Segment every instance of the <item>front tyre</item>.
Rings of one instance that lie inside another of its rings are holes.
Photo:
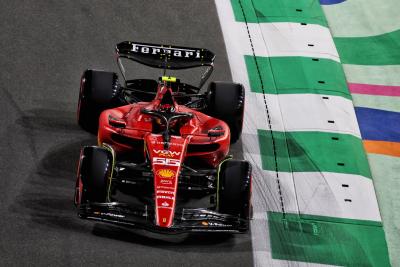
[[[221,213],[233,215],[245,220],[249,220],[251,216],[251,165],[248,161],[229,160],[224,162],[219,166],[218,183],[218,211]]]
[[[78,169],[75,196],[75,205],[84,204],[90,202],[96,202],[103,203],[108,201],[108,200],[113,165],[113,157],[110,151],[104,148],[95,146],[90,146],[82,148]]]

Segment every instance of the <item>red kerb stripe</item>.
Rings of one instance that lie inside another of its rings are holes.
[[[400,96],[400,86],[395,86],[375,85],[367,84],[349,83],[348,85],[351,93],[358,94],[378,95],[385,96]]]

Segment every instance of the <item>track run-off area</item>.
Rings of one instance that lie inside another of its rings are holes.
[[[360,79],[348,85],[346,80],[350,64],[342,66],[341,46],[346,60],[354,60],[345,39],[334,39],[331,33],[339,32],[340,37],[353,36],[342,27],[331,23],[335,14],[315,0],[212,0],[48,1],[1,1],[0,59],[1,65],[0,113],[2,125],[0,132],[1,157],[0,176],[0,257],[0,266],[231,266],[389,266],[389,256],[373,181],[358,122],[351,95],[355,91],[376,90],[361,85]],[[73,199],[77,162],[81,145],[96,145],[96,138],[80,129],[75,121],[80,76],[85,69],[91,68],[118,72],[113,51],[116,44],[124,40],[207,48],[217,55],[212,80],[241,82],[246,89],[245,122],[241,141],[231,149],[235,157],[249,160],[253,165],[253,196],[254,216],[249,233],[240,235],[189,235],[165,236],[77,219]],[[339,0],[320,0],[321,4],[332,5],[346,2]],[[354,35],[362,36],[366,29],[360,29]],[[393,31],[388,21],[382,26]],[[356,47],[362,52],[368,44]],[[373,33],[380,31],[372,27]]]
[[[345,52],[351,53],[350,48],[339,55],[336,47],[340,38],[334,39],[329,28],[331,21],[327,21],[320,2],[311,0],[292,1],[252,0],[218,0],[216,3],[234,81],[243,83],[247,89],[245,125],[243,139],[243,157],[257,165],[254,173],[253,200],[255,217],[252,223],[252,237],[255,266],[289,266],[321,264],[347,266],[390,266],[386,240],[371,173],[358,122],[360,108],[355,111],[340,57]],[[326,4],[335,4],[343,1],[320,1]]]

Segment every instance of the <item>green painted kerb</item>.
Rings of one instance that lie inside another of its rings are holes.
[[[263,83],[264,92],[271,94],[304,94],[308,93],[317,94],[342,96],[348,99],[351,99],[342,67],[340,63],[329,59],[325,59],[304,57],[257,57],[246,55],[245,60],[250,83],[251,92],[262,93],[262,89],[260,75]]]
[[[386,242],[383,229],[380,223],[376,222],[367,223],[369,222],[347,219],[342,219],[338,223],[337,218],[307,215],[301,218],[295,214],[286,214],[284,219],[282,213],[268,212],[268,216],[269,232],[273,259],[309,262],[325,264],[348,266],[390,266]]]
[[[365,177],[371,178],[370,170],[361,139],[351,135],[322,132],[280,132],[274,131],[273,134],[275,144],[278,168],[278,171],[287,172],[331,172],[361,175]],[[275,170],[275,160],[271,132],[266,130],[258,130],[258,135],[260,147],[262,164],[262,168],[266,170]]]
[[[244,11],[248,23],[277,22],[294,22],[312,24],[318,24],[324,26],[328,25],[320,5],[318,1],[310,0],[278,0],[231,0],[232,5],[236,21],[245,22],[243,14]]]
[[[338,37],[334,38],[337,49],[339,52],[342,63],[348,64],[367,65],[396,65],[400,64],[400,30],[380,35],[365,37]]]

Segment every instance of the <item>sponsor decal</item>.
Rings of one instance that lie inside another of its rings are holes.
[[[136,181],[124,180],[125,179],[121,180],[122,183],[129,184],[137,184],[137,182]]]
[[[176,199],[172,196],[161,196],[159,195],[155,198],[160,199],[164,199],[173,200]]]
[[[165,184],[172,185],[173,181],[171,180],[161,179],[160,182],[161,184]]]
[[[157,186],[156,189],[172,190],[176,190],[175,189],[174,187],[162,186]]]
[[[174,177],[175,177],[176,172],[172,170],[168,169],[161,169],[157,171],[157,175],[161,177],[162,178],[170,179]]]
[[[210,221],[209,226],[227,227],[231,227],[232,225],[220,223],[211,222]]]
[[[131,52],[136,53],[143,54],[160,55],[164,55],[164,53],[168,54],[169,56],[181,58],[185,58],[200,59],[200,50],[196,49],[171,48],[162,47],[147,45],[136,44],[132,44]]]
[[[179,161],[181,160],[167,158],[153,157],[153,164],[156,165],[174,166],[179,167],[181,162]]]
[[[156,145],[163,145],[166,143],[164,142],[151,140],[151,144]],[[182,147],[183,145],[184,144],[171,142],[170,143],[171,148],[173,146],[178,146]]]
[[[163,150],[159,150],[153,149],[153,152],[160,156],[167,157],[171,157],[178,156],[182,153],[178,151]]]
[[[228,224],[219,223],[215,222],[211,222],[203,221],[200,223],[204,226],[208,226],[221,227],[232,227],[232,225]]]
[[[105,216],[114,217],[121,218],[125,218],[125,217],[124,215],[109,213],[100,213],[100,215]]]
[[[169,194],[174,195],[174,192],[173,191],[169,191],[157,190],[157,192],[155,193],[160,194]]]

